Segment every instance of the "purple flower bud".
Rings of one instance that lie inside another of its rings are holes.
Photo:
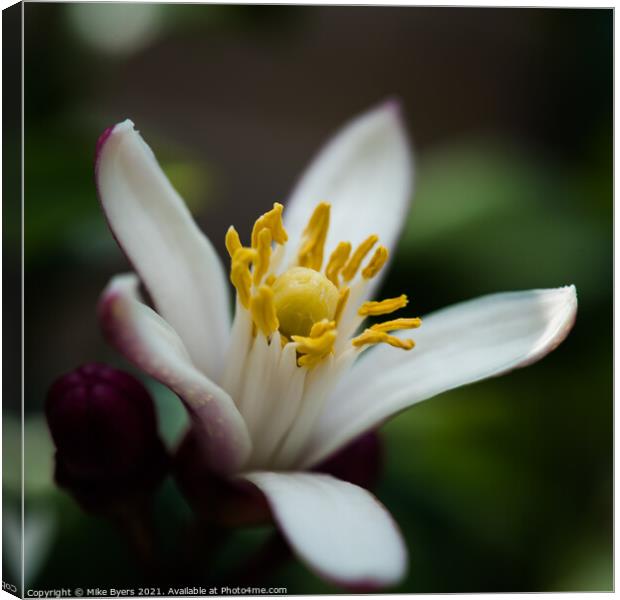
[[[92,363],[81,367],[57,379],[49,390],[46,405],[47,420],[56,448],[56,479],[58,484],[72,492],[81,504],[88,505],[106,503],[108,499],[153,488],[162,478],[167,460],[165,449],[158,434],[155,408],[149,393],[139,381],[129,374],[102,364]]]
[[[338,478],[367,489],[372,489],[378,481],[383,465],[383,451],[380,436],[376,432],[372,431],[359,436],[337,453],[329,458],[318,466],[314,470],[330,474]]]
[[[200,442],[200,433],[192,429],[185,436],[178,448],[173,460],[172,468],[177,485],[197,515],[205,521],[228,527],[238,527],[251,526],[269,523],[271,519],[271,514],[265,498],[255,486],[246,481],[222,477],[211,471],[205,459],[205,453]]]

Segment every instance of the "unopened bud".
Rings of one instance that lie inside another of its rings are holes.
[[[383,466],[383,455],[381,441],[377,432],[371,431],[360,436],[315,468],[316,471],[328,473],[338,478],[367,489],[373,489],[378,482]]]
[[[224,527],[240,527],[262,525],[271,521],[270,511],[265,498],[254,485],[242,479],[222,477],[211,471],[205,460],[205,451],[201,444],[200,433],[191,429],[180,444],[174,457],[172,470],[177,484],[182,493],[195,512],[202,520]]]
[[[166,469],[167,459],[166,451],[158,433],[156,413],[151,396],[139,381],[127,373],[102,364],[92,363],[81,367],[57,379],[48,392],[46,407],[47,420],[56,448],[56,482],[69,490],[85,508],[103,505],[131,495],[149,493],[160,482]]]

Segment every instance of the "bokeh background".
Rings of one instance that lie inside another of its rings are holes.
[[[257,214],[286,197],[297,176],[324,140],[351,116],[396,93],[402,100],[417,159],[416,198],[383,294],[409,293],[414,312],[421,314],[453,302],[496,291],[577,284],[580,310],[574,331],[555,353],[528,369],[445,394],[411,409],[384,427],[385,469],[376,492],[402,527],[411,555],[410,575],[396,591],[427,592],[610,590],[612,581],[612,10],[255,6],[130,4],[25,4],[25,237],[26,583],[29,587],[155,585],[139,570],[124,540],[103,520],[86,514],[52,483],[52,449],[41,412],[47,388],[58,375],[92,359],[128,368],[102,341],[93,307],[110,276],[128,268],[105,225],[94,194],[92,159],[96,138],[105,127],[130,116],[148,141],[206,233],[222,253],[225,228],[234,221],[243,237]],[[186,503],[168,480],[156,499],[155,512],[164,553],[173,553],[178,533],[192,521]],[[16,526],[5,527],[5,569],[16,570],[18,527],[19,460],[5,460],[5,518]],[[290,593],[338,592],[291,560],[269,575],[268,585],[287,586]],[[254,549],[269,530],[261,528],[234,534],[216,563],[206,567],[202,583]],[[171,443],[184,427],[184,415],[167,389],[148,381],[157,400],[163,434]],[[3,398],[17,423],[20,390]]]

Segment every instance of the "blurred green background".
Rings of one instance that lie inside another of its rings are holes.
[[[95,197],[92,163],[95,142],[102,129],[129,116],[136,123],[208,236],[222,253],[225,228],[234,222],[246,236],[252,219],[274,201],[282,201],[314,151],[347,119],[393,93],[402,99],[417,158],[415,201],[383,295],[408,293],[419,315],[453,302],[496,291],[576,284],[580,311],[572,334],[556,352],[530,368],[446,394],[411,409],[383,428],[387,462],[377,493],[402,527],[412,557],[409,575],[397,592],[448,592],[607,590],[612,588],[612,10],[414,8],[36,3],[25,5],[25,220],[26,584],[31,587],[153,585],[158,582],[141,574],[123,539],[102,520],[86,515],[51,482],[52,451],[41,411],[47,387],[58,375],[92,359],[128,368],[102,341],[94,314],[95,302],[111,275],[129,269],[107,229]],[[172,555],[179,533],[190,521],[190,511],[170,481],[157,497],[156,516],[165,551]],[[338,592],[292,560],[270,575],[268,585],[287,586],[290,593]],[[172,442],[184,426],[184,415],[169,392],[151,381],[166,438]],[[215,572],[249,552],[268,532],[262,529],[237,533],[227,544]],[[17,518],[19,473],[5,467],[5,519]],[[18,419],[19,391],[3,399]],[[18,529],[4,526],[5,544],[18,543]],[[17,568],[5,550],[5,570]],[[210,584],[207,564],[203,580],[188,583]]]

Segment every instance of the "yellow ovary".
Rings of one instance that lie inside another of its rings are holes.
[[[314,324],[324,320],[332,320],[335,314],[340,293],[337,288],[321,273],[312,269],[304,267],[293,267],[278,277],[273,284],[274,300],[276,312],[280,324],[279,331],[288,337],[295,335],[302,336],[308,336]]]

